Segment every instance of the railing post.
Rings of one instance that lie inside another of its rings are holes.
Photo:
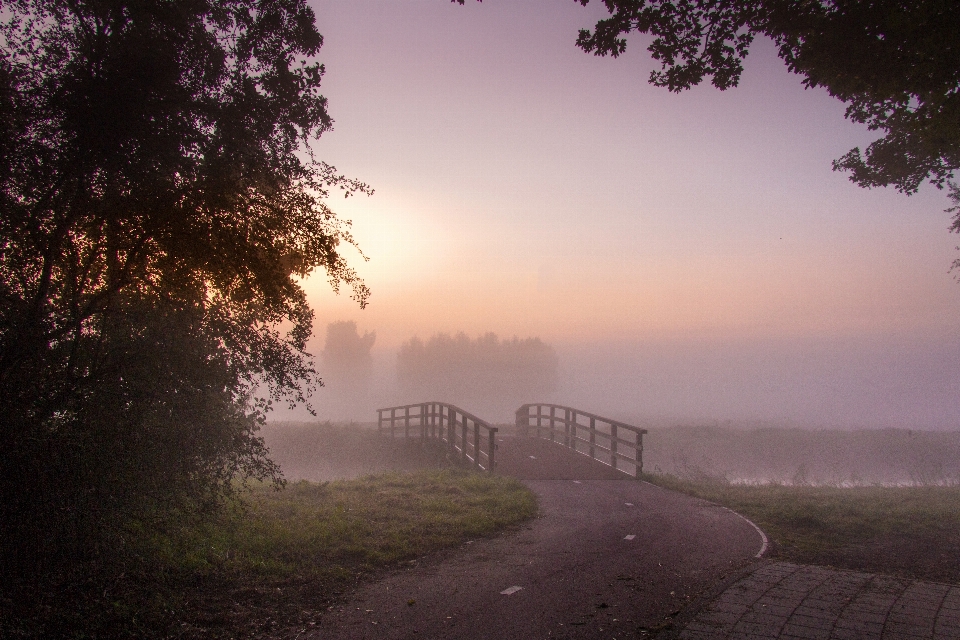
[[[467,423],[467,419],[466,415],[463,415],[463,420],[461,428],[461,462],[465,465],[467,461],[467,432],[468,428]]]
[[[564,446],[569,448],[571,444],[570,437],[570,409],[564,409]]]
[[[404,407],[405,431],[405,439],[409,439],[410,419],[410,407]]]
[[[577,452],[578,440],[578,430],[580,425],[578,423],[578,415],[576,410],[572,410],[572,422],[571,426],[572,430],[572,438],[571,445],[574,451]]]
[[[635,475],[637,478],[641,478],[643,473],[643,433],[638,431],[636,434],[636,468]]]
[[[448,442],[451,456],[455,455],[456,445],[456,434],[455,430],[456,424],[456,415],[452,408],[448,407],[447,412]],[[442,412],[443,409],[441,404],[441,416],[443,415]]]
[[[382,408],[377,410],[378,414],[378,434],[382,435],[383,423],[383,412]]]
[[[555,407],[551,406],[550,409],[549,419],[550,425],[549,424],[550,432],[550,438],[553,443],[555,440]]]
[[[421,446],[423,446],[426,440],[427,434],[427,407],[425,403],[419,406],[419,411],[421,439]]]
[[[537,422],[536,437],[539,438],[541,429],[542,421],[542,405],[538,404],[537,407]]]
[[[490,428],[488,431],[488,466],[487,470],[489,474],[494,471],[496,446],[495,437],[498,430],[497,428]]]
[[[391,407],[390,429],[391,434],[391,438],[394,438],[395,414],[396,409]]]
[[[617,424],[611,424],[611,466],[616,470],[618,465],[617,452],[618,446],[617,437],[618,439],[617,430]]]
[[[591,458],[596,458],[595,452],[596,434],[595,418],[591,416],[590,420],[589,435],[589,450]]]
[[[474,420],[474,461],[477,468],[481,468],[480,453],[480,428],[478,424]]]

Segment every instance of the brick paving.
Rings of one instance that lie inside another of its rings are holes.
[[[960,640],[960,586],[897,578],[889,576],[778,562],[764,564],[730,586],[700,610],[679,634],[680,640],[768,640],[772,639],[807,640]]]

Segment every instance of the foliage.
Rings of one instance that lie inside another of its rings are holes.
[[[370,351],[376,339],[376,334],[371,332],[365,332],[363,336],[359,335],[356,323],[352,321],[341,321],[332,323],[327,326],[326,340],[323,355],[325,361],[338,364],[346,367],[357,366],[364,368],[369,368],[371,361]]]
[[[209,511],[230,489],[233,475],[278,478],[255,431],[272,400],[303,401],[317,380],[305,348],[313,316],[298,280],[317,268],[325,270],[334,288],[346,283],[362,306],[369,291],[337,251],[341,242],[353,242],[348,229],[323,202],[332,189],[370,193],[370,189],[313,158],[308,143],[333,125],[319,90],[323,67],[312,60],[323,42],[304,0],[244,0],[130,1],[11,0],[3,3],[0,19],[0,434],[0,516],[6,541],[0,559],[8,590],[22,577],[40,581],[52,567],[108,567],[135,533]]]
[[[244,501],[203,523],[186,523],[140,541],[162,564],[145,574],[123,578],[98,604],[97,617],[72,617],[67,610],[59,619],[23,620],[18,624],[21,631],[32,625],[37,635],[63,635],[65,630],[109,637],[167,637],[172,624],[177,637],[260,637],[274,629],[313,622],[344,588],[349,588],[359,576],[416,560],[433,551],[459,544],[471,538],[490,535],[536,515],[536,496],[517,480],[450,469],[374,476],[322,484],[298,482],[278,492],[268,485],[255,485]],[[0,633],[12,635],[11,619],[0,614]]]
[[[426,400],[440,400],[452,402],[472,411],[508,410],[512,413],[516,406],[535,397],[542,397],[555,389],[557,381],[557,357],[554,349],[537,338],[501,340],[491,332],[472,340],[464,332],[453,336],[441,333],[433,336],[425,342],[415,337],[402,344],[398,356],[398,378],[400,387],[408,397],[416,396]]]
[[[789,69],[803,76],[806,87],[821,87],[847,104],[847,118],[885,133],[863,152],[857,147],[833,163],[835,169],[850,172],[850,179],[862,187],[894,185],[900,191],[913,194],[927,178],[940,188],[960,164],[960,66],[956,62],[960,41],[960,6],[949,0],[902,1],[898,0],[803,2],[796,0],[742,0],[738,2],[641,0],[603,0],[611,17],[598,21],[593,31],[581,30],[576,44],[587,52],[617,57],[626,50],[626,35],[633,32],[654,36],[648,50],[661,67],[650,74],[650,83],[678,92],[709,78],[720,90],[738,85],[743,62],[756,35],[772,37]],[[590,0],[577,0],[585,6]]]
[[[357,329],[356,323],[352,321],[340,321],[327,324],[325,345],[321,355],[321,365],[320,372],[324,380],[324,391],[322,395],[322,411],[327,417],[334,416],[344,418],[357,419],[370,418],[375,407],[370,397],[373,370],[373,360],[371,350],[376,339],[376,333],[366,332],[361,336]]]

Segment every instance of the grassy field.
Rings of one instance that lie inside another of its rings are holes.
[[[824,430],[792,428],[739,428],[712,426],[651,427],[645,439],[645,468],[652,471],[686,477],[697,475],[747,483],[777,482],[783,484],[847,486],[870,486],[875,484],[938,485],[960,484],[960,431],[919,431],[904,429]]]
[[[945,582],[960,583],[960,486],[879,486],[841,487],[770,484],[756,485],[733,484],[707,479],[686,479],[671,475],[659,474],[647,477],[651,482],[724,505],[750,518],[766,532],[774,544],[771,557],[803,563],[827,565],[841,568],[881,572]]]
[[[53,603],[60,597],[61,612],[48,607],[41,618],[11,620],[9,607],[0,618],[0,635],[7,637],[136,637],[235,638],[258,637],[278,629],[309,629],[320,615],[346,589],[377,572],[419,562],[425,555],[478,537],[489,536],[536,515],[536,497],[520,483],[507,478],[451,469],[431,469],[406,474],[392,473],[324,483],[296,482],[279,491],[269,487],[257,487],[217,521],[156,538],[144,555],[150,557],[143,570],[106,589],[98,587],[95,599],[85,599],[83,614],[60,593],[39,600]]]
[[[472,538],[492,535],[536,514],[535,496],[520,483],[506,478],[449,469],[421,471],[407,474],[393,473],[325,483],[296,482],[279,492],[266,488],[255,489],[245,510],[216,528],[208,538],[208,549],[213,558],[206,580],[218,585],[214,591],[198,590],[187,605],[189,626],[204,637],[256,635],[278,627],[309,626],[341,591],[368,575],[383,569],[414,563],[430,552],[460,544]]]

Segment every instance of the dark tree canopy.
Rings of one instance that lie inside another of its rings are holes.
[[[647,49],[663,67],[651,73],[650,83],[679,92],[710,78],[713,85],[723,90],[737,85],[749,47],[757,34],[772,37],[789,69],[803,76],[807,87],[821,87],[847,104],[847,118],[885,134],[862,151],[857,147],[833,163],[835,169],[850,172],[850,179],[862,187],[893,186],[909,195],[927,179],[941,188],[960,164],[960,5],[953,0],[834,0],[827,2],[802,2],[798,0],[740,0],[732,2],[709,0],[602,0],[611,16],[598,22],[593,31],[581,30],[576,45],[599,56],[618,56],[626,50],[626,35],[634,31],[655,37]],[[590,0],[576,0],[585,6]]]
[[[618,56],[626,52],[627,35],[634,32],[654,37],[647,49],[662,68],[651,72],[649,82],[679,93],[708,79],[721,90],[737,86],[750,45],[758,34],[772,38],[789,69],[802,76],[807,87],[822,87],[847,105],[847,118],[885,134],[862,151],[856,147],[834,163],[834,169],[849,172],[851,180],[862,187],[892,186],[910,195],[926,180],[942,188],[960,165],[960,4],[953,0],[832,0],[820,2],[797,0],[602,0],[611,17],[598,21],[593,30],[581,30],[576,45],[599,56]],[[585,7],[591,0],[575,0]]]
[[[35,571],[41,559],[64,560],[54,552],[93,548],[84,538],[109,525],[123,528],[131,517],[147,518],[146,505],[175,504],[179,514],[230,490],[233,476],[277,477],[255,430],[272,400],[304,401],[317,379],[305,347],[314,317],[298,279],[321,268],[335,288],[345,283],[362,306],[370,293],[337,250],[352,237],[323,200],[334,190],[369,193],[371,189],[313,158],[309,144],[333,124],[319,86],[324,68],[312,59],[323,43],[306,0],[4,0],[0,12],[0,436],[0,523],[23,530],[5,531],[6,539],[37,540],[35,548],[5,546],[0,573]]]

